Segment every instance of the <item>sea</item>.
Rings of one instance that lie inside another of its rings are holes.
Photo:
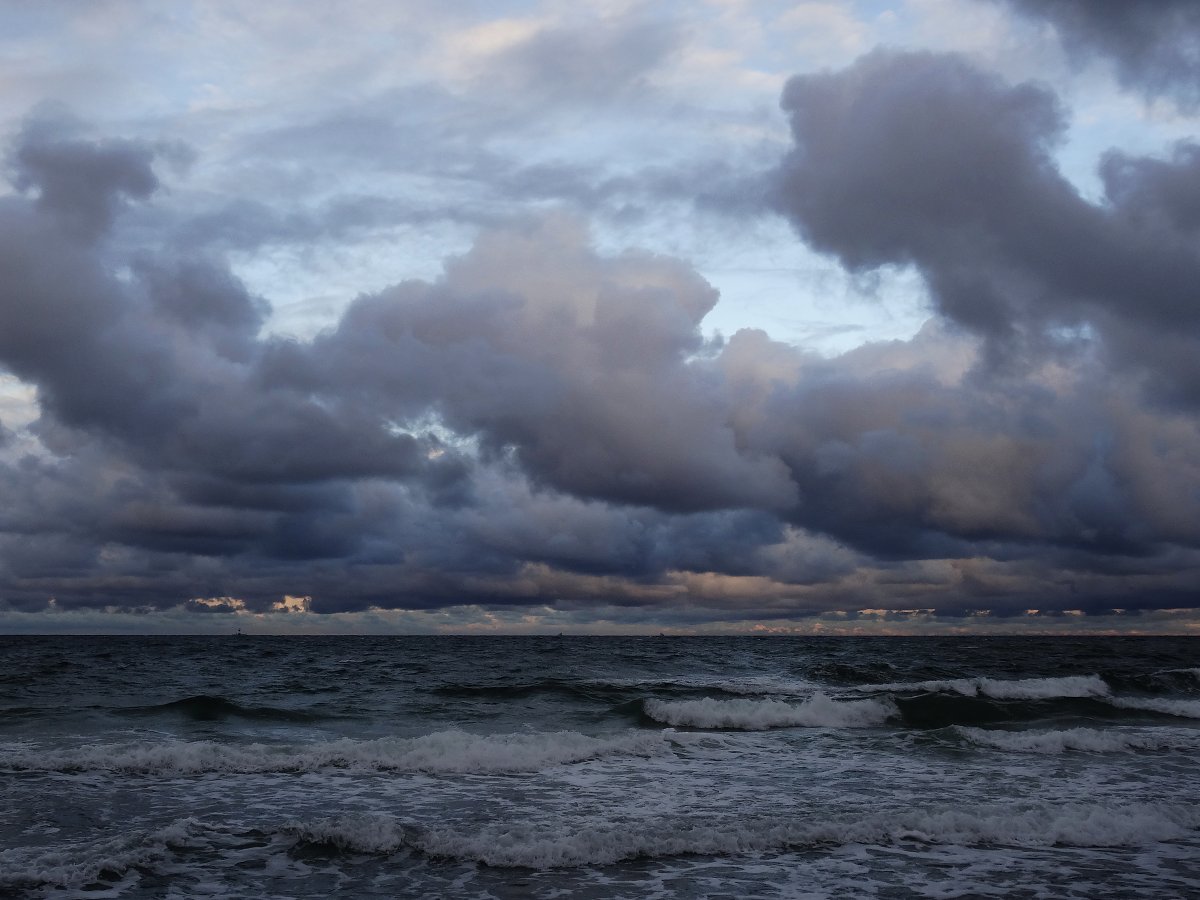
[[[1165,898],[1200,895],[1200,638],[1044,637],[286,637],[229,635],[217,637],[0,637],[0,896],[18,898],[861,898]]]

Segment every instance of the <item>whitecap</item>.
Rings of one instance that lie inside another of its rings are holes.
[[[1104,753],[1181,749],[1193,749],[1200,745],[1200,734],[1164,730],[1144,731],[1121,728],[1106,729],[1078,728],[1055,730],[1021,731],[955,726],[955,730],[972,743],[982,747],[1019,752],[1046,754],[1057,754],[1072,751]]]
[[[1099,675],[1089,675],[1015,679],[971,678],[889,683],[857,686],[853,689],[860,692],[923,693],[937,692],[958,694],[971,697],[984,696],[992,699],[1015,700],[1094,698],[1105,698],[1111,695],[1111,688]]]
[[[288,823],[284,831],[304,840],[325,843],[354,852],[386,855],[408,847],[432,857],[485,864],[489,866],[540,869],[612,864],[625,860],[691,855],[726,857],[857,844],[883,846],[907,843],[938,845],[1030,847],[1137,847],[1187,837],[1200,822],[1200,813],[1188,807],[1165,804],[1092,805],[1036,804],[929,810],[915,809],[869,815],[862,818],[804,822],[781,818],[720,821],[669,818],[597,823],[576,828],[532,822],[494,823],[470,831],[448,826],[423,827],[384,816],[357,816]]]
[[[41,752],[28,751],[0,752],[0,770],[72,772],[107,771],[154,775],[192,775],[206,773],[285,773],[340,769],[359,771],[394,771],[419,773],[492,774],[531,772],[554,766],[613,756],[652,756],[670,751],[669,734],[660,732],[632,731],[601,738],[570,731],[483,735],[451,730],[410,738],[387,738],[371,740],[342,739],[286,748],[259,745],[236,745],[205,741],[136,742],[123,744],[92,744],[72,749]]]

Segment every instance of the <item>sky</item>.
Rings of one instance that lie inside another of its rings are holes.
[[[609,2],[160,2],[0,2],[0,632],[524,633],[1200,633],[1200,6],[1188,0],[945,0]]]

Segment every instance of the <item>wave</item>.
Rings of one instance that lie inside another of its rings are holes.
[[[408,848],[434,858],[478,863],[490,866],[540,869],[611,864],[626,860],[694,855],[726,857],[758,853],[834,848],[851,844],[884,845],[910,844],[1019,847],[1138,847],[1188,837],[1200,822],[1200,813],[1188,806],[1160,804],[1088,805],[1031,804],[972,809],[912,810],[872,815],[863,818],[807,823],[775,818],[726,822],[674,819],[612,823],[574,829],[526,823],[492,825],[468,833],[446,826],[425,827],[382,816],[349,817],[290,823],[285,829],[301,841],[356,853],[389,854]]]
[[[847,686],[853,686],[864,682],[894,676],[896,672],[896,665],[886,661],[860,661],[853,664],[833,661],[815,663],[806,669],[813,676],[829,683]]]
[[[533,681],[501,684],[448,683],[429,689],[435,695],[453,698],[511,699],[515,700],[541,695],[559,695],[573,699],[596,700],[611,699],[603,693],[608,686],[601,684],[583,685],[570,681],[551,678]]]
[[[325,717],[310,712],[265,706],[247,706],[220,696],[197,695],[153,706],[120,708],[114,711],[127,715],[143,716],[176,715],[196,721],[218,721],[231,718],[237,718],[264,721],[285,721],[292,722],[311,721]]]
[[[1058,754],[1070,751],[1109,753],[1138,751],[1193,750],[1200,747],[1200,733],[1169,731],[1148,732],[1119,729],[1105,729],[1079,728],[1037,731],[1014,731],[958,726],[954,730],[971,743],[983,747],[1011,751],[1044,754]]]
[[[807,696],[815,689],[816,684],[801,679],[767,675],[728,676],[697,674],[674,676],[634,676],[622,678],[588,678],[579,680],[547,679],[507,684],[491,684],[447,683],[431,689],[431,693],[452,698],[516,700],[545,695],[565,697],[574,700],[617,703],[648,693],[681,696],[693,696],[703,693],[715,693],[732,697],[765,695],[788,696]]]
[[[1003,701],[951,694],[929,693],[915,696],[897,696],[892,699],[900,711],[903,723],[907,726],[922,729],[936,729],[959,725],[989,725],[1008,722],[1027,722],[1049,717],[1054,718],[1064,717],[1103,718],[1111,716],[1113,708],[1102,701],[1087,698],[1049,701]]]
[[[180,776],[213,773],[250,774],[314,772],[327,769],[438,774],[511,774],[537,771],[554,766],[613,756],[654,756],[670,751],[671,732],[633,731],[610,737],[594,737],[575,732],[481,735],[452,730],[411,738],[387,738],[371,740],[343,739],[307,745],[299,749],[198,741],[147,742],[87,745],[71,750],[40,752],[22,749],[0,751],[0,771],[51,772],[113,772],[129,774]]]
[[[801,679],[783,676],[763,675],[727,676],[698,674],[672,677],[640,678],[610,678],[586,683],[596,685],[643,692],[668,693],[688,693],[705,692],[739,696],[779,695],[808,696],[818,687],[815,683]]]
[[[1105,674],[1105,679],[1116,689],[1122,691],[1130,691],[1141,694],[1174,694],[1178,693],[1195,694],[1200,688],[1200,668],[1176,668],[1159,670],[1152,672],[1113,672]]]
[[[1137,712],[1200,719],[1200,699],[1188,699],[1118,695],[1104,678],[1097,675],[1015,679],[969,678],[863,685],[850,689],[853,695],[875,694],[877,699],[888,699],[896,705],[905,725],[924,729],[954,726],[976,726],[1010,722],[1026,722],[1041,719],[1083,718],[1094,719],[1130,718]]]
[[[651,719],[668,725],[745,730],[762,730],[780,727],[857,727],[879,725],[898,712],[889,700],[874,699],[838,701],[818,692],[802,703],[794,704],[772,699],[754,700],[724,700],[709,698],[686,701],[645,700],[644,711]]]
[[[0,889],[9,890],[47,886],[70,888],[98,881],[102,876],[121,875],[134,868],[151,868],[168,857],[172,847],[183,843],[192,835],[212,828],[190,818],[177,821],[163,829],[136,838],[118,837],[60,849],[31,851],[25,848],[0,850]]]
[[[110,881],[136,867],[141,871],[170,870],[176,853],[201,850],[220,856],[226,849],[241,852],[250,842],[268,854],[306,847],[310,852],[384,856],[415,852],[433,859],[534,870],[614,864],[626,860],[697,856],[725,858],[764,853],[830,850],[849,845],[916,847],[936,845],[1023,848],[1070,847],[1093,848],[1147,847],[1192,836],[1200,822],[1200,812],[1190,805],[1157,803],[1081,804],[1026,803],[946,809],[915,809],[807,822],[781,817],[716,820],[687,817],[658,817],[570,826],[561,822],[497,822],[469,829],[444,825],[430,826],[376,814],[290,821],[264,830],[186,818],[159,830],[48,850],[25,848],[0,850],[0,890],[54,885],[71,889],[103,878]]]
[[[1005,680],[985,677],[860,685],[854,687],[854,691],[872,693],[947,693],[970,697],[983,697],[999,700],[1025,700],[1095,698],[1109,697],[1112,692],[1108,684],[1099,675],[1086,675]]]
[[[1124,709],[1146,711],[1185,718],[1194,719],[1200,719],[1200,700],[1151,698],[1127,697],[1115,697],[1111,701],[1114,706]]]

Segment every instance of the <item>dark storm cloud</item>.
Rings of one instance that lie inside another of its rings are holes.
[[[770,517],[749,520],[726,506],[786,504],[789,487],[779,464],[740,453],[704,383],[689,378],[685,359],[705,349],[696,327],[715,299],[713,291],[682,264],[641,255],[605,261],[586,248],[584,234],[571,219],[551,219],[487,237],[437,285],[411,284],[354,303],[337,330],[308,345],[261,338],[265,308],[216,259],[143,255],[124,267],[90,240],[79,242],[66,197],[49,209],[32,183],[29,198],[5,201],[0,267],[6,289],[0,297],[0,362],[37,390],[42,416],[32,427],[52,455],[25,457],[3,466],[6,602],[34,606],[55,595],[62,603],[171,605],[195,595],[237,595],[259,607],[289,591],[319,594],[318,608],[459,602],[479,594],[503,602],[546,597],[544,586],[527,589],[488,582],[536,563],[583,572],[659,573],[678,561],[672,542],[694,563],[740,565],[734,557],[781,527]],[[117,210],[125,201],[128,172],[117,166],[93,170],[85,201]],[[59,134],[39,176],[48,184],[94,146]],[[479,449],[446,443],[420,424],[434,419]],[[513,489],[524,498],[518,523],[501,531],[487,525],[509,515]],[[488,470],[506,486],[500,499],[485,492]],[[149,187],[154,153],[134,154]],[[651,508],[712,512],[676,518]],[[623,512],[604,505],[614,499],[639,505]],[[554,490],[519,488],[528,476]]]
[[[799,489],[800,502],[787,514],[798,524],[834,535],[850,545],[888,560],[985,555],[1002,560],[1072,549],[1083,555],[1149,557],[1176,540],[1190,547],[1200,546],[1200,528],[1195,524],[1200,467],[1178,465],[1181,456],[1200,450],[1194,415],[1145,412],[1133,385],[1106,372],[1095,357],[1084,353],[1019,377],[979,377],[978,373],[947,379],[943,367],[928,362],[962,339],[928,329],[910,342],[865,347],[835,361],[810,363],[786,374],[756,361],[786,354],[785,347],[770,347],[764,335],[742,332],[731,340],[720,358],[739,397],[733,425],[745,447],[772,450],[786,464]]]
[[[423,466],[416,439],[389,432],[373,411],[360,410],[351,402],[323,405],[298,392],[261,390],[255,365],[264,347],[257,335],[267,308],[217,261],[205,259],[134,259],[128,279],[116,278],[101,255],[69,239],[76,222],[58,213],[75,208],[64,198],[47,210],[40,196],[32,206],[13,201],[0,210],[8,226],[0,251],[0,265],[7,287],[0,302],[0,358],[13,373],[37,386],[42,409],[54,415],[45,436],[54,441],[54,423],[119,443],[127,454],[153,468],[216,472],[235,481],[301,483],[335,476],[399,475]],[[95,170],[85,192],[86,205],[123,194],[130,175],[125,168]],[[90,145],[81,150],[63,149],[43,173],[49,183],[59,182],[56,165],[69,170]],[[242,440],[246,423],[255,422],[253,441]],[[146,173],[151,157],[136,154]]]
[[[159,188],[159,181],[151,166],[156,157],[176,171],[186,169],[192,161],[192,151],[178,143],[164,142],[153,144],[143,141],[119,139],[89,139],[85,134],[85,125],[66,110],[53,104],[44,104],[28,117],[12,145],[7,160],[11,180],[18,189],[36,194],[38,208],[57,217],[65,231],[83,239],[94,239],[109,229],[116,215],[132,201],[145,200]]]
[[[941,313],[985,337],[994,360],[1010,363],[1051,351],[1086,328],[1095,328],[1123,364],[1150,374],[1160,395],[1177,403],[1200,403],[1200,308],[1193,288],[1200,278],[1200,257],[1186,218],[1187,200],[1162,191],[1164,179],[1184,179],[1192,160],[1185,147],[1174,161],[1151,165],[1113,156],[1106,165],[1109,201],[1101,207],[1086,202],[1056,168],[1051,153],[1064,128],[1064,116],[1053,94],[1038,85],[1009,85],[954,56],[876,51],[842,72],[795,77],[782,97],[797,144],[779,171],[775,202],[812,246],[832,254],[854,272],[891,264],[913,264],[924,276]]]
[[[1101,161],[1100,172],[1107,197],[1131,224],[1144,227],[1156,227],[1192,239],[1200,228],[1200,147],[1188,140],[1175,145],[1169,159],[1131,156],[1117,151],[1110,151]]]
[[[874,56],[850,72],[792,83],[788,96],[803,146],[786,163],[782,202],[811,240],[857,268],[911,260],[936,284],[945,311],[1000,346],[1025,350],[1022,367],[979,368],[974,338],[933,323],[913,340],[868,346],[828,361],[745,330],[725,342],[704,340],[699,327],[717,296],[684,262],[642,253],[598,254],[578,220],[561,214],[522,219],[486,232],[434,282],[410,281],[356,299],[333,327],[308,342],[264,336],[265,302],[249,293],[220,258],[178,244],[124,256],[120,235],[133,170],[150,180],[157,154],[115,155],[129,164],[95,167],[80,203],[110,211],[83,237],[68,188],[48,207],[41,184],[70,184],[56,168],[124,144],[56,133],[27,194],[0,200],[0,365],[37,389],[41,417],[31,427],[44,451],[13,452],[25,437],[10,441],[0,462],[0,597],[10,606],[166,607],[201,597],[234,599],[264,611],[286,595],[311,597],[315,612],[465,604],[708,608],[730,615],[800,616],[831,608],[1108,608],[1183,597],[1200,564],[1200,436],[1189,408],[1146,408],[1132,369],[1110,370],[1107,352],[1151,366],[1115,336],[1159,334],[1170,305],[1152,290],[1129,312],[1118,293],[1048,292],[1079,274],[1038,243],[1081,221],[1122,261],[1115,237],[1189,233],[1188,200],[1169,187],[1193,156],[1153,163],[1113,156],[1105,163],[1112,208],[1089,208],[1055,173],[1044,150],[1060,121],[1052,99],[1037,88],[1010,88],[947,58]],[[986,311],[969,291],[946,294],[944,269],[960,272],[943,241],[950,241],[996,289],[1037,284]],[[999,201],[1033,203],[1045,192],[1056,215],[1034,235],[1018,235],[1018,214]],[[1105,341],[1035,339],[1052,323],[1083,321],[1086,311]],[[956,129],[902,120],[932,95]],[[922,153],[931,146],[952,196],[942,197]],[[952,165],[966,151],[975,153],[974,177]],[[866,88],[880,108],[854,116]],[[1189,259],[1182,237],[1169,253]],[[831,159],[853,161],[842,177]]]
[[[739,452],[734,434],[725,424],[720,382],[706,382],[700,369],[684,364],[689,356],[705,351],[697,326],[716,300],[715,292],[685,266],[665,259],[632,255],[604,261],[584,245],[585,237],[571,220],[553,217],[530,226],[483,236],[469,255],[449,265],[441,284],[409,283],[351,304],[337,330],[273,359],[272,382],[365,397],[400,422],[435,405],[443,422],[457,433],[478,435],[488,453],[511,447],[534,480],[579,496],[679,510],[788,504],[791,487],[779,462]]]
[[[107,230],[121,205],[128,200],[145,199],[157,189],[158,181],[151,169],[154,150],[142,142],[121,140],[89,141],[63,137],[73,128],[71,120],[48,111],[28,120],[11,153],[10,166],[15,172],[14,184],[20,189],[36,191],[39,208],[64,218],[67,229],[89,239]]]
[[[106,258],[78,237],[76,205],[64,194],[47,206],[45,184],[70,185],[57,168],[69,169],[95,149],[92,143],[55,138],[55,153],[41,154],[37,198],[31,203],[11,198],[0,211],[6,225],[0,245],[0,268],[6,288],[0,296],[0,360],[8,370],[37,387],[43,418],[34,426],[44,444],[74,465],[124,468],[111,496],[100,502],[101,538],[111,528],[117,540],[139,544],[215,546],[246,539],[255,531],[237,518],[244,514],[165,509],[153,481],[161,473],[187,473],[235,483],[298,485],[338,478],[397,477],[442,469],[422,454],[418,437],[392,433],[376,414],[356,408],[352,402],[325,405],[297,392],[262,390],[256,376],[263,345],[257,335],[266,309],[218,262],[202,259],[137,259],[124,279],[114,275]],[[113,165],[92,168],[81,208],[109,208],[132,181],[150,186],[150,153],[132,155],[140,167]],[[290,554],[319,542],[318,528],[296,523],[275,529],[273,540]],[[147,520],[129,511],[137,501],[161,511]],[[39,479],[52,483],[52,473],[40,472]]]
[[[1187,106],[1194,107],[1200,100],[1200,8],[1190,0],[1023,0],[1000,0],[1025,16],[1050,23],[1055,29],[1068,52],[1079,58],[1096,55],[1111,59],[1122,85],[1139,89],[1149,95],[1170,94]]]

